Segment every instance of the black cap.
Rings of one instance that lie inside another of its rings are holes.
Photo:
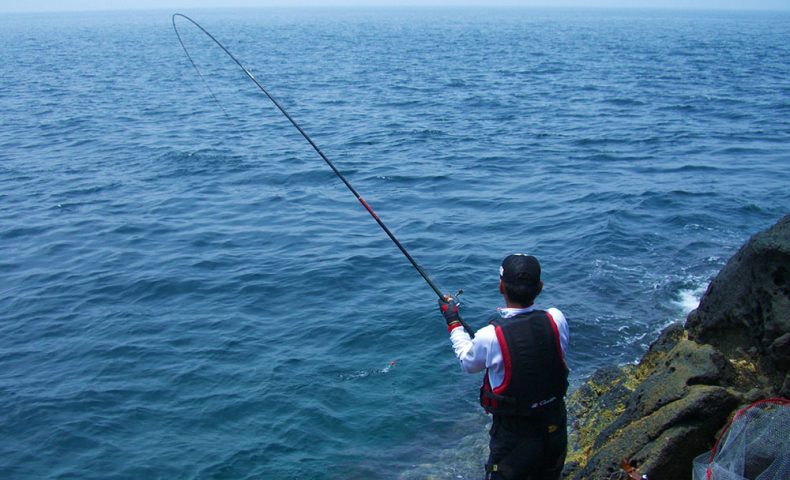
[[[504,259],[500,268],[500,277],[506,284],[513,285],[537,286],[540,282],[541,267],[536,257],[529,255],[520,253],[509,255]]]

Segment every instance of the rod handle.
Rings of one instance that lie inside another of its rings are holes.
[[[461,317],[459,313],[458,318],[458,319],[463,327],[472,339],[476,337],[473,330]]]

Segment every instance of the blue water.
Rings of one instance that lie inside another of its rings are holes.
[[[180,27],[222,109],[187,61],[164,12],[4,15],[0,24],[0,478],[68,478],[330,478],[437,479],[479,478],[485,453],[486,421],[475,401],[478,378],[458,369],[432,292],[315,152],[237,69],[183,21]],[[443,290],[465,289],[465,319],[480,328],[500,301],[497,291],[499,261],[508,253],[524,250],[541,258],[546,287],[539,304],[561,308],[570,320],[572,383],[577,385],[597,367],[636,361],[661,328],[686,316],[715,274],[748,237],[790,211],[790,14],[771,13],[533,10],[264,10],[188,12],[214,34],[265,84],[333,160]]]

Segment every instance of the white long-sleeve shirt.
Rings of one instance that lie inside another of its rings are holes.
[[[463,328],[454,328],[450,333],[450,337],[455,353],[459,360],[463,370],[469,373],[475,373],[487,368],[489,380],[492,389],[501,385],[504,379],[504,367],[501,349],[495,331],[495,327],[489,324],[476,332],[473,340]],[[555,308],[551,308],[546,310],[554,320],[560,337],[560,344],[563,358],[565,358],[569,341],[569,331],[567,321],[561,311]],[[501,308],[497,310],[503,318],[508,318],[535,310],[534,306],[522,309],[510,308]]]

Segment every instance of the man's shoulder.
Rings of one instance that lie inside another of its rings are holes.
[[[566,318],[562,311],[554,307],[550,307],[546,311],[551,318],[556,322],[560,322],[564,323],[567,322]]]
[[[565,317],[563,313],[559,309],[554,307],[544,309],[540,308],[536,308],[510,318],[527,319],[536,318],[548,316],[554,318],[560,318],[564,319]],[[505,322],[509,319],[503,319]]]
[[[567,325],[567,320],[564,314],[558,308],[550,307],[551,308],[541,309],[537,308],[515,318],[518,318],[523,321],[529,321],[532,319],[543,318],[547,317],[556,324],[560,326]]]
[[[496,332],[495,327],[491,322],[485,326],[479,329],[475,334],[475,340],[479,342],[490,342],[496,338]]]

